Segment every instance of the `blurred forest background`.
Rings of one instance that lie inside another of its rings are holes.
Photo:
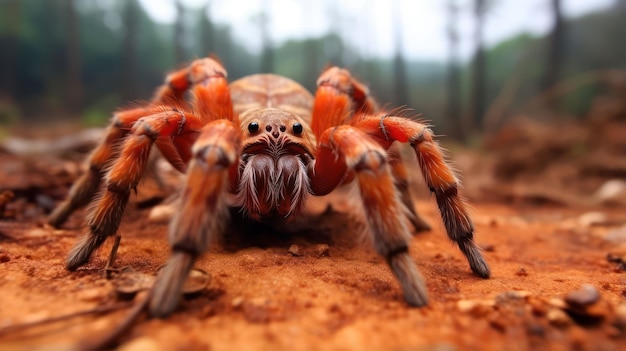
[[[211,15],[215,0],[197,1],[193,8],[180,0],[170,0],[176,12],[174,23],[157,22],[143,8],[151,3],[134,0],[0,0],[0,126],[49,122],[65,119],[86,126],[103,126],[113,110],[134,100],[148,99],[166,72],[196,58],[213,52],[224,62],[231,80],[256,72],[273,72],[289,76],[313,90],[316,78],[326,64],[346,65],[358,77],[369,84],[378,100],[391,106],[409,106],[435,124],[437,133],[465,140],[481,133],[497,130],[514,116],[529,115],[538,118],[555,118],[584,119],[595,102],[608,96],[624,100],[626,95],[626,0],[615,0],[613,4],[575,18],[566,18],[562,9],[564,0],[543,0],[552,20],[551,29],[544,35],[520,33],[494,45],[485,45],[483,28],[503,0],[440,0],[440,8],[447,25],[441,29],[447,39],[448,58],[441,60],[421,60],[406,56],[401,41],[429,33],[407,33],[398,28],[388,40],[396,46],[394,55],[362,55],[363,50],[346,38],[347,26],[331,25],[325,34],[313,37],[296,37],[279,43],[270,36],[269,23],[282,20],[264,9],[250,18],[256,30],[248,35],[258,38],[260,50],[252,50],[235,38],[231,24],[214,20]],[[474,22],[471,37],[472,55],[468,59],[460,56],[459,15],[473,16]],[[331,2],[318,2],[327,9],[332,24],[342,22],[344,14],[338,12]]]

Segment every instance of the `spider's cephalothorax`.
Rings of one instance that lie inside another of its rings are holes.
[[[250,217],[257,220],[278,219],[287,219],[300,213],[304,200],[310,191],[308,169],[312,163],[315,147],[315,138],[310,128],[311,112],[313,97],[306,89],[288,78],[267,74],[250,76],[231,83],[230,87],[235,111],[239,116],[242,138],[242,146],[239,164],[239,180],[233,185],[236,195],[235,206],[239,207]]]
[[[158,89],[152,101],[144,106],[115,113],[105,138],[89,157],[90,169],[72,187],[69,197],[50,215],[49,224],[61,226],[70,214],[90,201],[104,179],[105,187],[97,197],[88,219],[89,231],[75,246],[68,256],[67,267],[72,271],[88,262],[94,250],[117,231],[130,194],[144,174],[151,148],[157,147],[165,159],[186,175],[179,206],[170,224],[169,235],[172,251],[170,259],[160,274],[150,295],[150,312],[155,316],[167,316],[177,307],[183,284],[198,256],[206,251],[211,242],[225,232],[230,220],[228,207],[239,207],[248,217],[259,221],[294,218],[301,213],[308,195],[326,195],[342,184],[355,181],[361,197],[374,247],[386,260],[401,285],[406,301],[413,306],[422,306],[428,302],[425,286],[408,252],[411,225],[418,231],[430,229],[418,215],[408,189],[408,175],[395,144],[405,142],[413,148],[426,183],[434,194],[448,235],[466,256],[473,272],[483,278],[489,277],[490,271],[473,239],[473,224],[457,191],[458,183],[428,127],[413,120],[381,112],[365,86],[352,77],[348,71],[335,67],[325,70],[320,77],[315,97],[300,85],[288,78],[269,74],[252,75],[227,84],[225,69],[215,59],[205,58],[167,76],[166,83]]]

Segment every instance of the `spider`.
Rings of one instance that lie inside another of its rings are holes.
[[[384,257],[399,282],[407,304],[420,307],[428,303],[426,287],[409,253],[410,225],[417,231],[430,229],[416,211],[408,187],[407,169],[398,154],[396,143],[407,143],[413,148],[426,183],[435,197],[449,238],[455,242],[466,257],[473,273],[483,278],[490,277],[490,270],[473,239],[474,228],[463,201],[457,192],[458,182],[428,126],[404,117],[390,115],[381,111],[365,86],[344,69],[333,67],[326,69],[319,77],[315,96],[293,80],[273,74],[256,74],[228,83],[226,70],[216,58],[203,58],[194,61],[186,67],[169,74],[150,102],[144,106],[115,112],[104,139],[90,155],[89,169],[72,187],[68,197],[50,216],[49,223],[56,227],[62,225],[72,212],[93,200],[94,205],[88,217],[89,232],[77,242],[67,257],[67,269],[73,271],[88,262],[92,254],[107,238],[116,234],[130,194],[143,176],[152,147],[156,146],[166,160],[185,176],[179,207],[169,226],[170,258],[156,280],[150,297],[149,310],[154,317],[166,317],[175,310],[180,300],[182,286],[196,259],[207,250],[213,239],[222,235],[230,224],[229,208],[238,208],[254,221],[287,220],[300,216],[309,195],[320,196],[328,194],[342,184],[356,182],[366,215],[368,228],[375,250]],[[98,196],[94,197],[103,179],[105,185]]]

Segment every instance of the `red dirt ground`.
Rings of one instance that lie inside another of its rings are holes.
[[[540,204],[473,201],[472,211],[477,230],[476,237],[493,272],[489,281],[474,277],[460,251],[447,239],[433,200],[426,198],[418,203],[419,210],[433,226],[433,231],[416,235],[409,249],[428,285],[430,304],[424,308],[410,308],[403,300],[401,290],[383,259],[377,256],[362,237],[362,220],[350,202],[333,197],[312,205],[314,214],[308,222],[294,225],[291,236],[252,229],[203,257],[196,265],[212,276],[207,288],[186,299],[175,314],[164,320],[140,318],[119,340],[121,350],[513,350],[613,350],[626,349],[626,264],[626,213],[623,207],[583,207]],[[84,210],[76,212],[61,231],[44,226],[45,214],[64,195],[79,170],[76,162],[42,158],[34,160],[0,152],[0,190],[11,189],[16,198],[7,204],[0,225],[0,350],[76,350],[103,336],[122,321],[129,309],[93,313],[41,324],[29,324],[82,311],[127,304],[116,293],[116,277],[107,280],[102,272],[111,244],[107,243],[88,265],[74,273],[64,269],[64,257],[84,228]],[[168,258],[167,224],[148,219],[153,204],[150,198],[161,194],[148,182],[132,200],[121,228],[122,240],[115,265],[152,275]],[[327,201],[333,204],[333,211],[324,211]],[[471,183],[471,176],[465,175],[465,183]]]

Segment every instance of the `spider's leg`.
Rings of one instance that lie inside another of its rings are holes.
[[[317,82],[317,87],[312,115],[312,130],[318,139],[324,131],[331,127],[347,124],[355,114],[364,113],[374,113],[379,109],[373,98],[369,95],[369,91],[367,87],[353,78],[347,70],[336,67],[330,67],[321,74]]]
[[[442,150],[434,139],[433,133],[426,125],[401,117],[379,116],[368,116],[357,123],[356,127],[378,140],[381,145],[388,146],[397,141],[409,143],[414,150],[426,183],[435,196],[448,236],[455,241],[468,260],[472,270],[476,275],[487,279],[490,275],[490,270],[474,240],[474,227],[463,200],[458,193],[458,187],[459,183],[454,173],[447,164]]]
[[[395,182],[394,182],[404,204],[409,211],[407,216],[414,228],[416,232],[430,231],[431,229],[430,225],[418,213],[416,209],[409,185],[409,177],[408,172],[397,146],[393,145],[387,150],[390,165],[391,167]]]
[[[317,82],[318,88],[316,92],[312,123],[312,128],[318,139],[323,132],[329,128],[345,124],[357,123],[362,117],[378,111],[378,106],[371,96],[367,87],[352,76],[349,71],[336,67],[331,67],[323,72]],[[391,148],[389,155],[389,159],[396,185],[401,195],[402,200],[409,211],[407,215],[413,226],[417,232],[431,229],[427,222],[418,215],[412,197],[408,188],[408,175],[403,161],[395,148]]]
[[[193,61],[188,67],[167,75],[166,84],[160,88],[162,102],[165,103],[170,93],[177,99],[176,91],[189,91],[191,96],[191,104],[195,115],[202,119],[203,123],[200,127],[212,121],[224,119],[236,122],[227,79],[227,72],[219,62],[212,58],[204,58]],[[179,134],[170,139],[161,138],[156,141],[156,145],[164,156],[175,168],[184,173],[191,156],[192,147],[198,134]],[[193,128],[197,131],[202,128]]]
[[[129,134],[121,144],[119,153],[112,163],[105,177],[106,185],[96,200],[88,219],[89,231],[73,248],[67,257],[67,268],[72,271],[87,263],[94,250],[98,248],[108,237],[116,233],[130,195],[130,191],[136,187],[145,170],[153,143],[160,138],[171,138],[177,135],[194,133],[200,129],[203,122],[193,115],[175,111],[164,111],[144,117],[136,121]]]
[[[395,186],[393,177],[385,149],[366,134],[351,126],[344,125],[327,130],[321,137],[315,165],[310,175],[313,193],[319,195],[330,191],[344,180],[345,174],[354,174],[358,184],[375,250],[384,257],[400,283],[406,300],[410,305],[419,306],[427,304],[428,300],[425,285],[407,250],[411,236],[405,214],[406,210]]]
[[[151,100],[146,106],[122,111],[115,113],[103,140],[92,152],[89,158],[89,170],[78,179],[73,185],[66,200],[56,207],[48,219],[48,224],[54,227],[60,227],[73,212],[89,203],[98,189],[104,173],[103,169],[117,156],[121,142],[138,119],[163,110],[160,105],[176,106],[181,109],[186,107],[185,94],[195,82],[191,78],[199,79],[198,74],[192,75],[196,66],[192,64],[171,73],[166,76],[164,84],[158,87]],[[212,66],[212,71],[222,72],[221,65],[212,59],[203,59]],[[177,169],[182,170],[183,166],[180,162],[169,160]],[[167,150],[167,145],[159,146],[160,151]]]
[[[127,135],[135,122],[140,118],[155,112],[148,108],[141,107],[133,109],[121,111],[114,114],[113,118],[106,132],[106,136],[98,146],[91,153],[88,160],[89,167],[87,172],[82,175],[72,186],[66,200],[56,207],[49,217],[47,222],[54,227],[58,227],[62,225],[74,211],[86,205],[92,200],[95,193],[97,192],[106,167],[119,153],[119,147],[123,140]]]
[[[211,242],[222,234],[229,220],[226,194],[229,188],[229,173],[238,166],[238,157],[241,146],[241,137],[239,128],[229,120],[218,120],[205,126],[193,147],[191,159],[181,199],[181,206],[170,224],[169,235],[172,252],[168,262],[161,272],[155,283],[150,302],[150,311],[153,316],[164,317],[172,313],[178,305],[181,295],[182,287],[197,257],[206,251]]]
[[[196,60],[182,68],[174,71],[170,73],[166,76],[163,84],[157,88],[149,105],[165,105],[183,107],[187,106],[185,94],[193,88],[195,84],[211,76],[220,75],[226,78],[226,72],[222,65],[216,60],[212,58],[204,58]]]

